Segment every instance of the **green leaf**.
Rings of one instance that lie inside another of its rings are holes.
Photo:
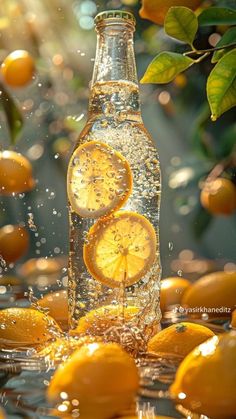
[[[214,63],[218,62],[221,57],[227,52],[231,50],[229,49],[230,48],[224,49],[223,47],[233,44],[234,44],[235,47],[236,41],[236,27],[232,27],[225,32],[220,40],[216,45],[217,48],[221,47],[223,48],[222,49],[215,51],[212,58],[212,63]],[[232,45],[231,49],[234,47]]]
[[[204,10],[203,11],[198,17],[198,22],[200,26],[225,25],[235,25],[236,23],[236,11],[232,9],[217,7],[211,7]]]
[[[198,21],[195,15],[191,10],[186,7],[171,7],[168,12],[166,16],[164,25],[166,34],[172,37],[188,44],[192,45],[198,28]]]
[[[21,113],[12,97],[11,97],[2,84],[0,84],[0,93],[1,91],[0,100],[0,104],[4,110],[6,117],[10,134],[11,144],[15,144],[22,129],[24,124],[23,119]]]
[[[190,58],[177,53],[169,52],[162,52],[157,55],[148,67],[142,79],[141,78],[141,83],[167,83],[173,80],[176,76],[176,75],[190,67],[195,61]]]
[[[207,85],[207,95],[212,114],[211,118],[214,121],[221,115],[228,110],[236,105],[236,48],[223,56],[211,72],[208,78]]]

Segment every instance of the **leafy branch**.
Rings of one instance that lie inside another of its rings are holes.
[[[157,55],[148,67],[140,83],[168,83],[175,79],[178,74],[197,64],[212,55],[211,63],[215,65],[208,77],[206,88],[208,101],[211,111],[211,118],[214,122],[225,112],[236,105],[236,27],[232,27],[227,30],[214,48],[199,50],[194,46],[194,42],[199,26],[224,25],[236,25],[236,11],[232,9],[212,7],[206,9],[197,17],[191,9],[182,7],[171,7],[166,16],[164,26],[167,35],[190,46],[191,49],[182,54],[166,51]],[[198,56],[195,59],[191,57]]]

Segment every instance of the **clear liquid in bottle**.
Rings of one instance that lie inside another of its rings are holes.
[[[133,37],[134,25],[132,15],[126,13],[126,17],[114,11],[114,15],[107,17],[106,13],[102,13],[102,18],[97,19],[98,44],[90,96],[88,121],[78,140],[68,167],[68,186],[70,230],[69,279],[69,300],[70,326],[85,334],[102,335],[104,339],[121,342],[132,351],[137,352],[144,350],[147,341],[157,330],[160,318],[159,297],[159,283],[161,270],[159,248],[159,216],[161,185],[159,159],[155,145],[144,126],[140,111],[139,90],[137,81],[133,49]]]

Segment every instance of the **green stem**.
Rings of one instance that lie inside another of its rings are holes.
[[[227,48],[236,47],[236,42],[223,46],[217,47],[201,50],[196,50],[194,46],[192,51],[188,51],[182,55],[186,55],[185,56],[196,54],[199,55],[207,53],[211,53],[215,51],[221,50]]]
[[[210,55],[210,52],[206,52],[206,53],[199,57],[198,59],[194,60],[194,63],[198,63],[204,60],[206,57]]]

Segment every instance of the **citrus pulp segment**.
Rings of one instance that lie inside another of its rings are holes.
[[[73,154],[69,165],[67,186],[69,199],[73,210],[82,217],[89,218],[98,218],[118,209],[127,201],[132,189],[132,175],[131,170],[127,161],[122,155],[111,147],[101,142],[91,141],[78,147]]]
[[[130,286],[138,282],[150,269],[154,262],[156,253],[156,236],[154,228],[147,218],[139,214],[128,211],[124,211],[116,213],[109,217],[97,221],[89,230],[83,252],[84,257],[84,261],[90,274],[97,280],[110,287]]]

